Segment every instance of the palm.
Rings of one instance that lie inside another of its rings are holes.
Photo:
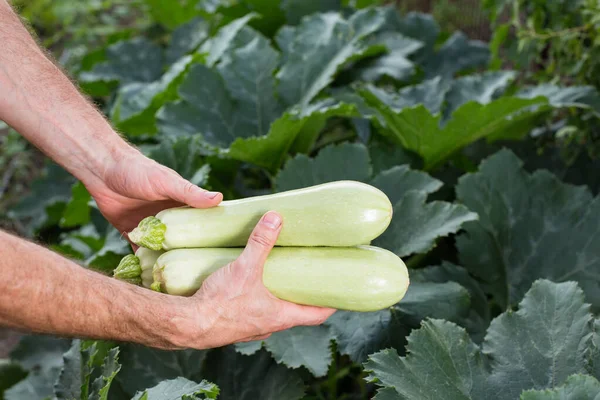
[[[181,203],[170,200],[154,201],[143,200],[127,197],[114,192],[107,193],[100,193],[94,196],[99,209],[106,219],[118,230],[122,233],[129,232],[137,226],[142,219],[150,215],[154,215],[163,210],[169,208],[184,205]]]

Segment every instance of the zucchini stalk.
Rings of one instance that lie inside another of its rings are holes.
[[[129,238],[135,243],[153,250],[167,250],[185,248],[210,248],[241,247],[245,246],[254,227],[267,211],[277,211],[282,215],[284,223],[276,245],[286,247],[311,247],[315,246],[338,247],[349,247],[369,243],[384,232],[390,224],[393,211],[392,204],[386,195],[377,188],[363,183],[351,181],[339,181],[301,189],[231,201],[224,201],[218,206],[206,209],[196,209],[188,207],[179,207],[162,211],[153,217],[147,217],[129,234]]]

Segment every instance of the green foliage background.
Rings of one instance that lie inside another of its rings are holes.
[[[203,351],[164,352],[131,344],[27,336],[0,366],[0,391],[6,399],[259,399],[272,400],[377,399],[582,399],[600,395],[599,344],[596,313],[600,304],[600,204],[595,141],[600,107],[595,61],[597,15],[595,2],[504,0],[485,1],[495,30],[491,44],[471,39],[446,20],[375,1],[224,0],[52,1],[24,2],[20,11],[86,93],[95,99],[114,125],[149,156],[205,188],[222,191],[228,200],[345,179],[367,182],[383,190],[394,203],[394,217],[389,229],[373,243],[397,253],[410,267],[411,286],[404,300],[391,308],[371,313],[338,312],[321,327],[298,327],[256,342]],[[10,227],[40,240],[87,267],[109,274],[130,248],[100,215],[84,186],[49,161],[38,178],[26,187],[30,195],[18,203],[1,204]],[[33,162],[20,156],[27,145],[11,132],[3,141],[2,164]],[[457,13],[451,1],[434,7],[437,17]],[[10,175],[9,180],[26,183],[28,175]]]

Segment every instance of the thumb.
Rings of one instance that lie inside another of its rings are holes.
[[[198,187],[182,177],[174,171],[167,170],[161,177],[161,181],[159,185],[161,194],[165,197],[195,208],[207,208],[216,206],[222,201],[223,195],[218,192],[211,192]]]
[[[262,275],[262,268],[269,254],[276,242],[282,226],[282,218],[278,213],[271,211],[263,216],[253,231],[249,239],[246,247],[240,256],[238,262],[248,269],[254,269]]]

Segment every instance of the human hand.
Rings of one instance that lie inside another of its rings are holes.
[[[197,208],[207,208],[216,206],[222,201],[223,197],[221,193],[209,192],[194,185],[180,176],[177,172],[158,163],[146,157],[138,151],[133,149],[119,158],[106,167],[101,173],[102,178],[99,183],[95,183],[87,187],[105,218],[121,232],[128,232],[135,228],[142,219],[148,216],[153,215],[164,209],[186,205]]]
[[[188,300],[192,310],[190,320],[183,323],[179,322],[178,337],[173,340],[175,346],[182,348],[212,348],[238,342],[267,339],[272,333],[300,325],[308,326],[321,324],[334,313],[334,309],[306,306],[280,300],[270,293],[263,283],[263,266],[278,237],[281,227],[281,217],[275,212],[266,213],[254,230],[244,251],[237,260],[213,273],[210,277],[206,279],[198,292]]]

